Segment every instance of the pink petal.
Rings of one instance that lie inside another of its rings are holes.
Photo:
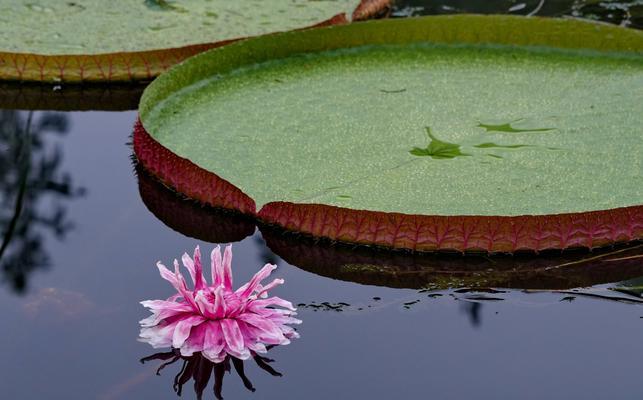
[[[241,320],[237,320],[243,335],[244,339],[244,344],[248,349],[257,353],[266,353],[267,351],[266,346],[260,340],[259,342],[258,334],[260,334],[260,331]]]
[[[256,273],[248,283],[237,290],[236,292],[240,297],[245,298],[249,297],[257,288],[260,285],[261,281],[269,276],[273,270],[278,266],[270,264],[266,264],[260,271]]]
[[[174,260],[175,276],[177,280],[178,290],[181,295],[185,300],[187,302],[196,310],[198,310],[198,307],[194,301],[194,297],[192,292],[188,291],[186,282],[179,270],[179,265],[177,260]]]
[[[232,290],[232,286],[233,282],[231,266],[232,260],[232,245],[227,245],[224,251],[223,262],[223,284],[226,289]]]
[[[205,338],[203,346],[203,355],[212,362],[218,363],[223,361],[226,356],[224,349],[226,344],[221,326],[219,321],[209,321],[206,323],[207,329],[205,334]]]
[[[195,281],[195,271],[194,262],[189,256],[186,252],[182,256],[182,261],[183,265],[188,271],[191,278],[194,283]]]
[[[150,308],[154,313],[149,317],[140,321],[139,322],[142,327],[150,327],[158,324],[163,320],[182,314],[188,313],[192,313],[192,308],[188,305],[184,303],[174,303],[161,300],[155,301],[145,301],[140,303],[145,307]]]
[[[285,326],[286,325],[298,325],[302,323],[302,321],[298,319],[287,316],[271,316],[269,319],[276,324],[281,327]]]
[[[279,306],[291,311],[295,311],[296,310],[291,302],[285,300],[278,297],[269,297],[271,298],[256,300],[252,301],[249,306],[248,309],[254,312],[259,312],[263,309],[269,306]]]
[[[178,292],[180,286],[175,274],[171,272],[159,261],[156,265],[159,270],[161,277],[171,283],[171,284]]]
[[[222,258],[220,248],[220,246],[216,246],[211,253],[211,276],[213,286],[220,286],[223,282],[223,277]]]
[[[174,259],[174,275],[177,283],[179,287],[179,292],[187,290],[187,286],[184,278],[180,271],[178,260]]]
[[[219,318],[215,311],[215,305],[208,300],[207,296],[203,290],[199,291],[195,297],[195,301],[202,315],[209,319],[215,319]]]
[[[181,303],[177,302],[161,300],[149,300],[140,302],[145,308],[149,308],[150,310],[155,311],[165,309],[180,309],[186,311],[190,311],[191,307],[185,303]]]
[[[258,343],[260,342],[267,345],[277,345],[288,344],[289,340],[280,331],[273,335],[262,330],[254,326],[239,320],[239,324],[245,324],[244,333],[244,337],[249,338],[249,342],[254,343]]]
[[[220,323],[227,346],[226,349],[229,354],[237,358],[244,360],[250,358],[250,353],[244,345],[243,335],[236,320],[232,319],[221,319]]]
[[[267,292],[263,290],[263,286],[262,285],[258,285],[257,290],[258,294],[257,295],[258,298],[262,298],[264,299],[268,297],[268,293]]]
[[[214,318],[220,319],[226,316],[227,309],[222,287],[218,286],[214,292],[215,299],[214,300],[214,308],[212,311]]]
[[[275,287],[284,283],[285,281],[282,279],[277,278],[267,285],[264,286],[257,289],[258,293],[257,294],[258,297],[263,297],[267,296],[267,292]]]
[[[299,338],[300,337],[299,333],[295,331],[292,327],[286,325],[282,325],[281,328],[284,335],[286,337],[289,339],[295,338]]]
[[[257,342],[249,346],[249,349],[257,353],[267,353],[267,349],[265,345],[259,342]]]
[[[186,356],[190,356],[197,352],[203,352],[205,337],[209,328],[207,325],[207,321],[197,326],[194,326],[191,331],[189,336],[180,349],[181,355]]]
[[[284,338],[283,334],[279,326],[269,319],[263,318],[258,315],[250,313],[246,313],[239,317],[240,320],[248,324],[253,326],[261,331],[260,338],[262,340],[268,340],[272,343],[281,343]]]
[[[201,255],[199,246],[196,246],[194,253],[194,267],[195,271],[193,279],[195,287],[195,290],[201,290],[206,287],[205,282],[203,275],[203,272],[201,260]]]
[[[172,347],[176,348],[180,348],[184,343],[189,336],[193,326],[201,324],[206,319],[200,315],[194,315],[181,320],[176,324],[172,340]]]
[[[171,346],[173,333],[177,323],[172,323],[170,324],[165,324],[159,325],[152,327],[145,327],[141,329],[139,336],[139,340],[147,343],[154,347],[154,348],[167,347]]]

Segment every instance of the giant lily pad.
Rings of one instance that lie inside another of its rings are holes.
[[[85,81],[130,81],[149,80],[172,65],[196,53],[240,38],[319,25],[341,23],[368,18],[388,6],[390,0],[345,0],[323,1],[293,0],[247,0],[241,1],[219,0],[120,0],[116,3],[102,0],[54,1],[32,0],[4,0],[0,6],[0,80],[80,82]]]
[[[203,203],[237,210],[286,229],[339,241],[427,251],[438,250],[505,252],[598,246],[643,238],[643,139],[643,34],[637,31],[581,21],[508,17],[453,16],[372,22],[257,38],[204,53],[172,69],[147,87],[140,104],[141,123],[135,128],[135,153],[144,166],[168,186]]]

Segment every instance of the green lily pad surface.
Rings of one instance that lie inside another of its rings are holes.
[[[241,1],[217,0],[120,0],[116,2],[101,0],[56,1],[38,0],[3,0],[0,6],[0,51],[19,53],[33,53],[46,55],[95,54],[121,52],[134,52],[179,47],[200,43],[216,42],[305,27],[327,20],[340,13],[352,14],[360,0],[313,1],[303,0],[245,0]]]
[[[120,0],[116,2],[101,0],[51,1],[43,0],[4,0],[0,5],[0,79],[7,80],[59,82],[114,81],[132,81],[149,80],[179,61],[205,50],[236,40],[270,33],[300,29],[322,24],[339,24],[370,17],[389,6],[390,0],[197,0]]]
[[[641,206],[643,194],[643,36],[623,29],[609,29],[615,48],[571,48],[569,43],[557,48],[555,34],[527,47],[522,41],[523,19],[501,18],[495,28],[491,17],[445,17],[405,21],[380,22],[286,35],[274,41],[255,41],[198,56],[159,79],[145,92],[141,105],[141,119],[148,134],[167,150],[234,185],[254,201],[258,210],[270,203],[314,204],[352,210],[424,216],[476,216],[480,217],[571,214]],[[588,24],[597,32],[602,26],[569,21],[570,35],[582,33]],[[561,21],[538,20],[535,28],[561,30]],[[518,45],[510,45],[501,33],[515,26],[514,36]],[[485,29],[499,29],[497,42],[485,40]],[[469,21],[474,33],[468,36],[457,29]],[[636,47],[633,51],[622,51],[617,35],[625,37],[624,45]],[[265,52],[286,45],[271,59]],[[635,221],[634,232],[642,228]]]

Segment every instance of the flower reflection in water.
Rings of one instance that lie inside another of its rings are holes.
[[[181,396],[183,387],[191,378],[194,379],[194,388],[198,399],[202,399],[203,393],[209,382],[211,374],[214,374],[214,394],[217,399],[223,399],[222,394],[223,381],[225,372],[231,372],[231,363],[247,389],[254,392],[255,388],[249,379],[245,374],[243,361],[237,358],[228,356],[221,363],[213,363],[202,355],[202,353],[195,353],[191,356],[182,356],[180,350],[174,349],[173,351],[158,353],[151,355],[140,360],[143,363],[154,360],[166,361],[157,368],[157,376],[167,366],[174,363],[180,359],[184,361],[180,370],[174,379],[173,387],[178,396]],[[277,371],[269,364],[275,360],[251,352],[254,360],[258,367],[259,367],[273,376],[283,376]],[[267,346],[268,350],[274,346]]]
[[[229,370],[230,359],[248,388],[252,390],[252,386],[243,373],[243,360],[253,358],[263,369],[274,372],[267,364],[269,360],[259,356],[273,346],[290,344],[290,339],[300,337],[290,325],[302,323],[294,317],[295,309],[291,303],[278,297],[268,297],[268,291],[285,282],[281,279],[276,279],[265,285],[261,284],[277,266],[267,263],[249,282],[232,291],[232,246],[226,246],[223,256],[218,246],[211,252],[211,286],[204,279],[199,246],[195,250],[193,258],[184,253],[182,261],[193,282],[193,289],[189,288],[179,269],[179,262],[174,259],[174,272],[169,271],[162,263],[157,263],[161,276],[171,284],[178,292],[166,300],[150,300],[140,303],[152,311],[152,315],[141,321],[140,339],[156,348],[171,347],[172,352],[153,355],[142,360],[158,359],[165,360],[172,358],[171,363],[181,358],[185,360],[184,367],[175,380],[175,389],[180,395],[180,387],[193,375],[198,393],[202,392],[209,378],[209,374],[214,370],[215,378],[215,393],[219,393],[224,371]]]

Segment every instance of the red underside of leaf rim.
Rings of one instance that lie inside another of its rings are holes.
[[[143,82],[150,81],[174,65],[196,54],[243,39],[239,38],[218,42],[198,44],[166,49],[132,52],[123,52],[88,55],[46,55],[27,53],[0,52],[0,80],[9,81],[32,82],[73,83],[94,82]],[[391,0],[362,0],[352,14],[352,21],[366,20],[380,15],[390,8]],[[349,22],[345,14],[341,13],[308,28],[345,24]]]
[[[141,198],[149,211],[167,226],[184,235],[213,243],[221,243],[238,242],[253,234],[257,228],[254,218],[218,208],[205,207],[191,199],[187,199],[161,184],[155,177],[150,175],[140,164],[136,164],[135,168],[138,178],[139,193]]]
[[[231,183],[183,158],[176,155],[152,138],[139,120],[135,124],[133,138],[135,155],[142,166],[167,186],[188,197],[206,205],[234,210],[257,218],[264,223],[274,225],[287,230],[335,241],[418,251],[442,251],[508,253],[527,251],[560,250],[574,248],[595,248],[613,244],[643,239],[643,206],[633,206],[600,211],[544,215],[504,216],[431,216],[356,210],[320,204],[300,204],[285,202],[270,202],[257,211],[255,201]]]
[[[412,253],[384,250],[377,247],[338,243],[326,243],[297,234],[284,234],[283,230],[260,224],[259,229],[267,246],[271,251],[289,264],[321,276],[363,284],[400,288],[420,289],[427,288],[514,288],[519,289],[560,290],[626,280],[643,275],[643,265],[640,261],[643,254],[643,244],[625,245],[593,252],[588,255],[585,251],[545,252],[535,255],[496,256],[490,259],[486,254],[464,256],[460,254]],[[255,233],[256,221],[235,212],[207,207],[185,198],[163,185],[140,165],[136,164],[140,198],[151,213],[168,227],[188,237],[213,243],[238,242]]]

